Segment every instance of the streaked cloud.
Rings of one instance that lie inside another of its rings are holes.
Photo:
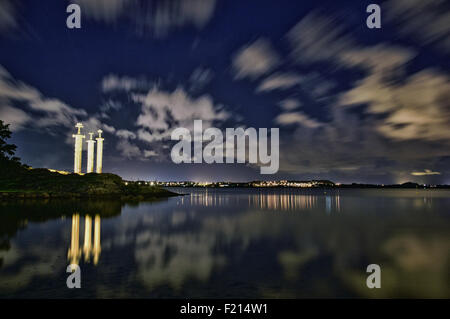
[[[142,89],[148,87],[149,85],[145,79],[143,78],[138,79],[126,76],[120,76],[113,74],[109,74],[103,78],[101,84],[101,88],[103,92],[108,93],[114,91],[126,91],[126,92],[137,89]],[[116,108],[113,105],[112,108]]]
[[[295,109],[301,106],[301,102],[296,99],[290,98],[283,100],[278,103],[281,108],[285,111],[290,111]]]
[[[148,142],[158,141],[168,138],[174,125],[185,127],[189,129],[193,126],[194,119],[202,119],[205,126],[215,121],[222,121],[229,118],[230,114],[219,105],[215,105],[212,98],[208,95],[203,95],[197,98],[190,97],[184,89],[179,88],[170,93],[153,87],[147,94],[134,94],[132,97],[135,102],[141,104],[141,111],[135,123],[139,128],[137,135],[139,139]]]
[[[312,99],[319,99],[326,95],[330,93],[330,91],[336,87],[335,81],[325,76],[318,72],[314,71],[314,72],[305,73],[300,76],[300,86],[303,92],[308,92]]]
[[[434,175],[438,175],[442,174],[440,172],[432,171],[428,169],[423,170],[425,171],[419,171],[411,172],[411,175],[416,176],[423,176]]]
[[[332,17],[320,16],[313,12],[302,19],[287,35],[291,45],[291,56],[302,66],[317,62],[330,65],[329,74],[303,77],[299,88],[305,87],[310,94],[325,81],[332,81],[321,91],[310,95],[314,98],[330,93],[330,89],[335,89],[334,69],[340,72],[362,72],[360,77],[349,90],[334,93],[333,102],[327,106],[329,121],[315,123],[307,113],[285,109],[274,121],[280,125],[295,127],[295,132],[284,138],[287,142],[280,145],[280,170],[288,172],[311,172],[352,176],[352,181],[357,175],[390,176],[410,176],[415,167],[432,166],[430,172],[442,172],[443,164],[429,163],[430,158],[440,159],[441,163],[450,155],[448,150],[450,133],[449,96],[450,88],[448,75],[442,70],[435,68],[426,68],[413,71],[407,68],[417,55],[416,50],[386,43],[380,43],[376,45],[364,45],[353,38],[352,33],[344,33],[345,28]]]
[[[108,112],[111,110],[120,110],[123,106],[123,104],[119,101],[109,98],[100,106],[100,110],[105,118],[108,118],[108,115],[105,113]]]
[[[304,113],[302,112],[287,112],[289,113],[284,113],[280,114],[277,118],[275,118],[274,122],[281,125],[287,125],[298,124],[305,127],[310,128],[317,128],[323,125],[318,121],[311,118]]]
[[[445,0],[429,0],[425,1],[415,0],[397,0],[395,1],[389,1],[383,4],[387,19],[394,27],[398,27],[398,31],[401,35],[410,36],[417,40],[419,45],[424,44],[432,44],[438,49],[444,50],[447,54],[450,53],[450,13],[448,5]]]
[[[287,89],[296,85],[301,82],[301,77],[294,73],[276,73],[272,75],[263,80],[263,81],[259,86],[256,91],[259,92],[276,90],[280,90]]]
[[[340,105],[357,105],[366,104],[368,113],[376,115],[387,115],[381,119],[375,122],[375,127],[380,134],[396,140],[424,140],[431,141],[448,140],[450,136],[450,110],[449,106],[450,90],[450,78],[445,74],[434,69],[427,69],[412,74],[399,83],[393,83],[387,80],[386,75],[395,71],[399,72],[412,55],[407,53],[402,49],[397,50],[393,48],[384,49],[380,45],[371,49],[365,49],[352,56],[357,60],[358,65],[370,69],[368,75],[364,78],[353,88],[341,96]]]
[[[101,122],[94,114],[87,119],[82,121],[82,122],[84,126],[83,130],[85,133],[86,137],[88,137],[87,133],[90,132],[97,134],[97,130],[101,129],[106,132],[109,133],[113,134],[117,131],[114,127]],[[71,138],[71,131],[69,131],[70,143],[69,141],[70,145],[73,142]]]
[[[70,106],[58,99],[46,97],[35,88],[23,82],[17,80],[4,68],[0,65],[0,102],[2,105],[2,113],[5,121],[12,124],[12,128],[16,130],[22,128],[26,125],[41,127],[61,126],[70,127],[80,119],[87,117],[87,112],[83,109]],[[23,109],[27,109],[26,113]],[[21,105],[20,109],[18,104]]]
[[[79,4],[83,14],[92,19],[109,23],[113,22],[125,13],[127,9],[130,9],[132,5],[137,5],[139,1],[133,0],[76,0],[68,2],[75,3]]]
[[[137,139],[139,137],[135,133],[129,130],[125,129],[117,130],[115,134],[119,139],[116,145],[116,150],[118,150],[120,155],[124,158],[131,160],[147,161],[149,158],[158,156],[157,152],[153,150],[143,149],[141,143],[139,143]]]
[[[298,63],[305,63],[316,62],[329,59],[334,59],[343,52],[353,47],[354,42],[350,37],[346,35],[343,26],[335,18],[320,15],[314,12],[312,12],[299,21],[288,33],[287,37],[292,48],[292,56]]]
[[[116,132],[116,134],[117,136],[124,139],[136,139],[136,134],[128,130],[122,129],[121,129]]]
[[[17,131],[24,127],[24,125],[32,120],[30,116],[26,113],[20,109],[7,105],[2,105],[0,108],[0,117],[5,123],[10,124],[10,129],[13,131]],[[0,103],[2,103],[2,101],[0,98]]]
[[[116,129],[112,126],[108,125],[104,123],[99,127],[101,128],[105,131],[109,133],[114,133]]]
[[[158,156],[158,153],[156,151],[152,150],[144,150],[144,157],[146,158]]]
[[[216,4],[216,0],[151,0],[147,1],[129,0],[74,0],[80,5],[82,12],[92,19],[101,22],[113,24],[121,18],[125,18],[134,23],[136,31],[142,34],[150,34],[156,37],[164,37],[174,30],[186,26],[192,26],[200,29],[204,27],[212,17],[214,13]]]
[[[202,89],[209,83],[210,83],[214,76],[213,70],[206,68],[199,67],[194,70],[189,79],[189,90],[192,91],[198,91]]]
[[[128,159],[140,158],[142,155],[142,153],[140,149],[137,145],[133,144],[127,139],[120,139],[116,145],[116,148],[122,156]]]
[[[198,29],[204,28],[214,14],[216,4],[216,0],[185,0],[159,1],[147,1],[144,6],[139,7],[135,6],[131,17],[137,21],[136,27],[139,33],[149,33],[157,37],[163,37],[167,35],[173,30],[187,26],[192,26]]]
[[[72,134],[75,123],[82,122],[84,126],[83,131],[86,133],[91,132],[96,133],[99,128],[109,133],[115,133],[114,127],[101,122],[97,114],[89,114],[83,109],[73,107],[58,99],[46,97],[37,89],[21,81],[17,80],[4,68],[0,65],[0,118],[6,123],[10,124],[12,131],[17,131],[32,128],[44,128],[53,130],[63,126],[66,134],[64,141],[68,144],[73,144]]]
[[[356,46],[341,52],[342,53],[334,58],[336,59],[346,67],[359,67],[369,71],[381,72],[392,71],[403,66],[416,56],[416,52],[406,48],[384,44],[379,44],[372,46],[364,47]]]
[[[377,120],[373,119],[373,125],[376,129],[376,133],[395,140],[419,140],[436,141],[450,138],[450,132],[447,128],[450,124],[448,101],[450,86],[449,78],[446,74],[434,69],[425,69],[412,74],[406,75],[405,66],[417,55],[413,50],[387,44],[379,44],[371,46],[363,46],[355,41],[350,35],[342,33],[343,28],[336,24],[336,19],[310,14],[298,23],[289,33],[288,37],[293,45],[292,54],[301,62],[308,61],[312,62],[319,61],[331,63],[348,69],[359,68],[368,73],[350,90],[340,94],[338,105],[367,105],[366,112],[373,115],[387,115]],[[395,76],[402,81],[394,81]]]
[[[240,49],[233,58],[232,65],[235,74],[235,78],[238,79],[246,78],[255,79],[268,72],[274,69],[279,63],[280,58],[273,48],[268,40],[261,38],[254,42]]]
[[[13,1],[9,0],[4,0],[0,1],[0,33],[8,31],[16,27],[17,27],[16,13],[16,9]]]

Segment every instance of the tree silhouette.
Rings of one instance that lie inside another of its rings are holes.
[[[2,161],[6,161],[19,163],[20,159],[14,155],[17,148],[17,146],[13,144],[9,144],[5,141],[11,137],[11,132],[9,128],[9,124],[5,124],[1,119],[0,121],[0,160]]]

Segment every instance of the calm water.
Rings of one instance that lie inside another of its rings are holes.
[[[124,203],[109,201],[76,202],[64,201],[27,201],[19,203],[0,203],[0,298],[14,297],[65,298],[73,297],[98,298],[138,297],[143,298],[247,297],[258,298],[358,297],[450,297],[450,192],[433,190],[335,190],[241,189],[176,189],[189,195],[156,202]],[[370,290],[366,286],[366,266],[373,263],[381,265],[381,289]],[[80,264],[82,289],[66,288],[66,267],[71,263]]]

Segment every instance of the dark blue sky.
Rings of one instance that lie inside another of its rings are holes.
[[[189,0],[185,1],[89,0],[71,1],[81,6],[81,29],[67,29],[66,24],[68,1],[17,1],[3,0],[0,7],[0,118],[11,125],[14,133],[12,141],[18,145],[18,155],[31,166],[70,170],[73,166],[73,134],[76,121],[84,122],[87,130],[103,129],[105,137],[104,170],[132,179],[185,180],[241,180],[290,178],[295,179],[325,178],[343,182],[367,182],[386,183],[412,181],[449,184],[450,91],[449,81],[450,25],[448,21],[449,5],[438,1],[380,1],[382,29],[369,29],[366,25],[366,7],[371,1],[235,1]],[[280,172],[275,176],[259,174],[259,168],[241,164],[173,164],[170,158],[170,131],[179,126],[188,126],[195,119],[202,119],[217,127],[276,127],[280,129]]]

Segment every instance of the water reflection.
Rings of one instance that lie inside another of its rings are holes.
[[[331,213],[333,211],[331,210],[339,212],[340,210],[340,199],[338,194],[337,196],[331,197],[332,196],[327,196],[325,197],[326,201],[326,211],[327,213]]]
[[[100,235],[100,231],[101,219],[99,215],[95,215],[94,234],[94,243],[92,246],[91,234],[92,236],[92,218],[89,214],[85,216],[84,241],[83,249],[81,249],[79,244],[80,222],[80,215],[75,213],[72,217],[72,221],[71,238],[70,247],[67,254],[68,261],[70,262],[70,265],[79,265],[79,261],[83,253],[85,262],[90,262],[91,255],[93,258],[93,264],[97,266],[101,250]]]
[[[231,196],[221,195],[216,192],[205,190],[190,194],[189,199],[183,198],[180,204],[185,205],[211,207],[222,207],[226,205],[239,205],[244,204],[250,207],[263,210],[292,211],[316,208],[324,204],[327,212],[339,212],[340,208],[340,202],[339,193],[327,196],[309,195],[276,192],[274,193],[262,192]]]
[[[79,219],[80,219],[78,214],[76,214],[72,216],[72,225],[71,240],[71,244],[68,253],[68,259],[70,260],[70,264],[73,264],[78,265],[79,258],[81,257],[81,251],[79,248]]]
[[[190,195],[149,203],[93,202],[43,202],[6,204],[0,202],[0,297],[80,297],[89,298],[146,297],[155,298],[180,297],[184,298],[203,297],[274,297],[278,298],[325,297],[450,297],[450,280],[448,276],[450,261],[450,239],[449,192],[409,191],[350,191],[228,190],[182,190]],[[368,290],[365,284],[366,268],[369,263],[379,263],[382,269],[382,290]],[[65,288],[67,263],[81,264],[83,288],[76,291]]]
[[[89,262],[92,248],[91,238],[92,232],[91,225],[92,227],[92,218],[88,215],[86,216],[85,217],[85,229],[84,242],[83,251],[85,258],[85,262]],[[74,225],[73,227],[74,220],[72,220],[72,234],[74,231]],[[69,256],[70,254],[70,249],[68,254]],[[74,214],[73,217],[75,216]]]

